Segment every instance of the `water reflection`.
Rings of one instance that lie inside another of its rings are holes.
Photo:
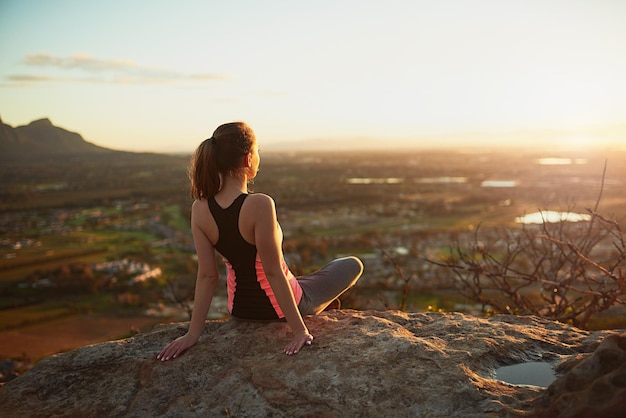
[[[443,176],[441,177],[428,177],[418,178],[414,180],[415,183],[428,184],[446,184],[465,183],[468,181],[468,177],[457,177]]]
[[[580,158],[579,159],[563,158],[558,158],[551,157],[547,158],[541,158],[536,160],[537,164],[542,165],[570,165],[574,164],[579,165],[587,164],[588,160]]]
[[[403,183],[406,179],[397,177],[353,177],[346,180],[347,184],[396,184]],[[452,176],[442,176],[440,177],[422,177],[413,179],[413,183],[424,184],[459,184],[468,183],[468,177]]]
[[[401,183],[405,180],[402,178],[393,177],[381,178],[360,177],[356,178],[348,178],[347,181],[348,184],[396,184]]]
[[[517,186],[518,182],[515,180],[486,180],[481,182],[481,187],[507,188],[512,188]]]
[[[591,215],[587,214],[582,214],[570,212],[546,211],[539,211],[515,218],[515,223],[528,224],[540,224],[547,223],[570,222],[582,222],[591,220]]]
[[[543,387],[547,387],[555,380],[556,376],[552,367],[549,363],[543,362],[528,362],[524,363],[501,367],[496,370],[495,377],[498,380],[508,383],[518,385],[529,385]]]

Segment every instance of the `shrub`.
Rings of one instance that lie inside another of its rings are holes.
[[[626,286],[624,274],[626,255],[626,247],[622,230],[618,222],[601,216],[597,211],[602,192],[600,192],[595,208],[586,210],[590,216],[589,221],[574,223],[563,221],[551,223],[544,219],[543,223],[537,226],[525,226],[520,229],[505,229],[483,231],[478,227],[466,246],[456,242],[448,254],[439,259],[428,259],[433,263],[453,273],[455,287],[463,294],[494,313],[531,314],[585,328],[593,315],[625,302]]]

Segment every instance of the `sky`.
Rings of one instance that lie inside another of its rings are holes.
[[[459,145],[547,144],[548,140],[571,148],[601,143],[626,143],[626,0],[419,0],[251,1],[71,0],[0,0],[0,118],[11,126],[25,125],[36,119],[49,118],[53,124],[81,134],[86,140],[108,148],[136,151],[190,151],[220,124],[238,119],[251,124],[261,145],[279,146],[286,143],[376,144],[380,147]]]

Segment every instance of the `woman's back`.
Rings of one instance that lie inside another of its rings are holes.
[[[270,285],[258,254],[257,248],[253,240],[244,238],[244,233],[250,237],[254,238],[254,226],[259,219],[261,212],[254,211],[255,200],[265,199],[267,197],[244,194],[240,194],[225,207],[218,202],[218,196],[208,199],[207,205],[217,232],[217,239],[213,244],[216,250],[222,255],[228,271],[228,302],[229,310],[234,317],[241,318],[263,320],[276,320],[284,317]],[[281,269],[290,282],[294,294],[299,302],[302,292],[297,281],[284,262],[281,257]]]

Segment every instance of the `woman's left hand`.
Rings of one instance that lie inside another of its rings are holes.
[[[178,338],[167,345],[157,356],[157,360],[165,361],[176,358],[183,353],[197,342],[198,338],[186,333],[186,334]]]
[[[304,331],[297,333],[287,346],[286,346],[284,350],[285,354],[290,355],[294,355],[298,353],[301,348],[305,345],[311,345],[314,338],[308,331]]]

